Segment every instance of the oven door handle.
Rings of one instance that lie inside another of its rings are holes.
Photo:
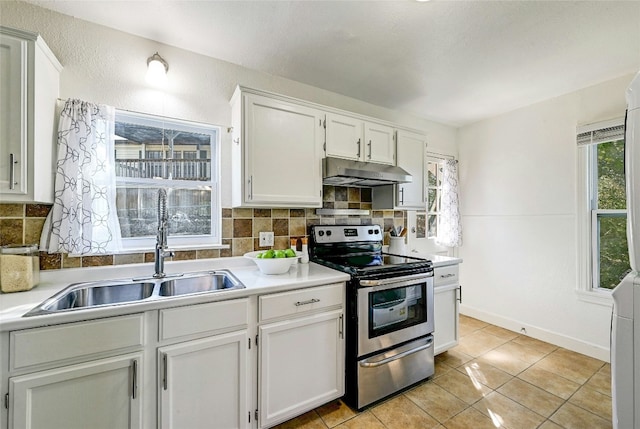
[[[433,339],[431,338],[427,343],[418,347],[402,352],[390,357],[374,362],[368,362],[366,359],[359,363],[360,366],[366,368],[373,368],[381,366],[402,358],[429,348],[433,346]]]
[[[415,274],[406,276],[372,280],[359,280],[360,286],[376,286],[385,285],[418,279],[427,278],[432,276],[432,274],[422,273],[418,273],[420,274]]]

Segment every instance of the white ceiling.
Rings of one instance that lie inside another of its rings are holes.
[[[40,6],[147,38],[257,70],[280,76],[388,108],[406,111],[428,119],[453,125],[462,125],[640,70],[640,1],[591,1],[442,1],[418,2],[409,0],[387,1],[107,1],[28,0]]]

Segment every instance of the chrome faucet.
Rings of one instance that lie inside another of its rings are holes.
[[[158,205],[157,209],[158,217],[158,221],[157,236],[155,248],[155,271],[154,278],[162,278],[166,276],[164,272],[164,257],[173,257],[175,253],[167,247],[168,227],[167,193],[165,189],[160,189],[158,193]]]

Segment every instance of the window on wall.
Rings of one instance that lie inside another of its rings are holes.
[[[624,126],[621,120],[594,125],[578,130],[577,141],[583,156],[585,167],[585,211],[583,232],[589,237],[585,242],[589,246],[587,267],[590,271],[585,275],[589,290],[612,290],[630,270],[626,232],[626,206],[624,160]]]
[[[424,232],[426,238],[433,239],[437,236],[438,217],[440,216],[440,207],[442,187],[442,167],[443,159],[432,156],[428,156],[426,161],[427,165],[427,200],[426,223],[426,227]]]
[[[220,244],[220,217],[218,180],[220,127],[128,112],[117,111],[115,127],[115,166],[117,191],[116,202],[124,248],[137,249],[153,247],[157,228],[157,210],[158,190],[162,188],[168,190],[169,244],[175,246],[207,246]]]

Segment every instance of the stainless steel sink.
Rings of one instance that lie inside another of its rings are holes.
[[[231,273],[222,271],[216,271],[202,274],[184,275],[186,276],[164,281],[160,284],[159,296],[171,296],[228,290],[244,288],[244,285],[237,280]]]
[[[158,279],[152,277],[143,279],[102,281],[74,284],[54,295],[24,315],[25,316],[32,316],[99,307],[130,304],[153,300],[169,299],[173,297],[191,294],[211,293],[246,288],[243,284],[228,271],[224,270],[191,273]]]

